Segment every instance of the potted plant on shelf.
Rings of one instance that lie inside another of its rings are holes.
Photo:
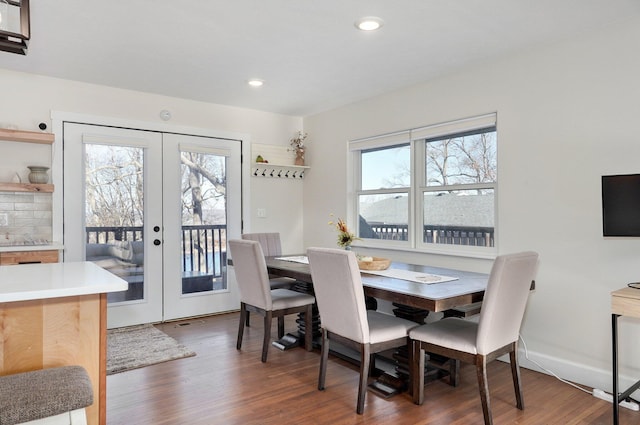
[[[299,131],[296,137],[295,137],[290,140],[290,144],[292,147],[291,151],[295,151],[296,157],[294,161],[294,165],[299,166],[305,166],[305,160],[304,156],[305,150],[305,141],[307,137],[307,133],[303,133],[302,131]]]

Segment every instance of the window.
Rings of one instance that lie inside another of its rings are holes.
[[[352,222],[356,223],[357,233],[365,245],[409,249],[453,251],[493,248],[495,244],[495,198],[497,179],[497,135],[495,114],[484,116],[377,137],[350,142],[355,177]]]

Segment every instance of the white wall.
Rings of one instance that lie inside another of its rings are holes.
[[[312,169],[305,182],[304,203],[304,246],[334,246],[335,232],[326,226],[329,212],[344,217],[347,211],[345,183],[347,178],[346,145],[348,140],[498,111],[499,189],[497,246],[500,253],[531,249],[540,252],[541,263],[536,290],[531,295],[522,332],[532,357],[564,377],[611,391],[610,292],[640,278],[640,239],[606,239],[602,238],[600,183],[601,174],[640,173],[640,29],[640,20],[634,19],[616,27],[557,44],[521,52],[509,58],[476,65],[454,75],[303,119],[309,136],[307,157]],[[640,320],[622,319],[621,364],[628,381],[640,377]],[[437,265],[453,265],[472,270],[489,271],[490,261],[397,252],[383,252],[392,258]]]
[[[302,127],[301,118],[150,94],[8,71],[0,69],[0,91],[2,95],[0,105],[0,127],[16,127],[23,130],[38,131],[38,123],[43,122],[48,125],[48,131],[52,131],[51,112],[77,114],[123,121],[168,131],[178,128],[182,131],[191,129],[224,134],[231,133],[248,135],[252,143],[279,145],[288,145],[289,141]],[[301,235],[302,231],[302,181],[290,182],[260,180],[248,177],[243,183],[246,190],[255,185],[244,205],[245,231],[278,231],[283,233],[283,248],[290,252],[301,252],[303,248]],[[0,143],[0,157],[7,158],[28,157],[19,161],[32,163],[49,162],[49,148],[35,152],[43,158],[34,158],[34,150],[29,144]],[[173,118],[167,122],[160,120],[159,113],[164,109],[171,111]],[[267,218],[256,218],[256,208],[265,208],[268,212]],[[60,148],[60,135],[56,135],[55,150]],[[51,169],[52,178],[62,170]],[[0,162],[6,172],[6,163]],[[15,165],[23,171],[20,162]],[[252,158],[245,158],[245,162],[250,162]],[[13,172],[4,175],[13,176]]]

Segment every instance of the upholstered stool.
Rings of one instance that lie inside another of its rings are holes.
[[[85,408],[93,404],[93,391],[90,379],[85,369],[80,366],[64,366],[3,376],[0,376],[0,424],[5,425],[23,424],[36,425],[52,425],[57,424],[86,425],[86,419]]]

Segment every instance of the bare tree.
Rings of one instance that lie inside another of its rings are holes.
[[[192,152],[181,152],[182,170],[182,199],[183,223],[189,223],[193,225],[209,224],[205,212],[205,207],[210,201],[215,202],[219,199],[224,199],[226,192],[226,174],[224,170],[224,158],[219,156]],[[213,241],[206,241],[207,235],[205,229],[199,229],[197,238],[193,238],[189,242],[197,252],[200,260],[199,269],[206,268],[205,262],[207,261],[206,248],[201,243],[207,243],[210,247]]]
[[[495,131],[474,134],[427,142],[426,149],[427,173],[427,185],[434,186],[443,186],[459,184],[488,183],[496,180],[497,174],[495,158],[496,154]]]

